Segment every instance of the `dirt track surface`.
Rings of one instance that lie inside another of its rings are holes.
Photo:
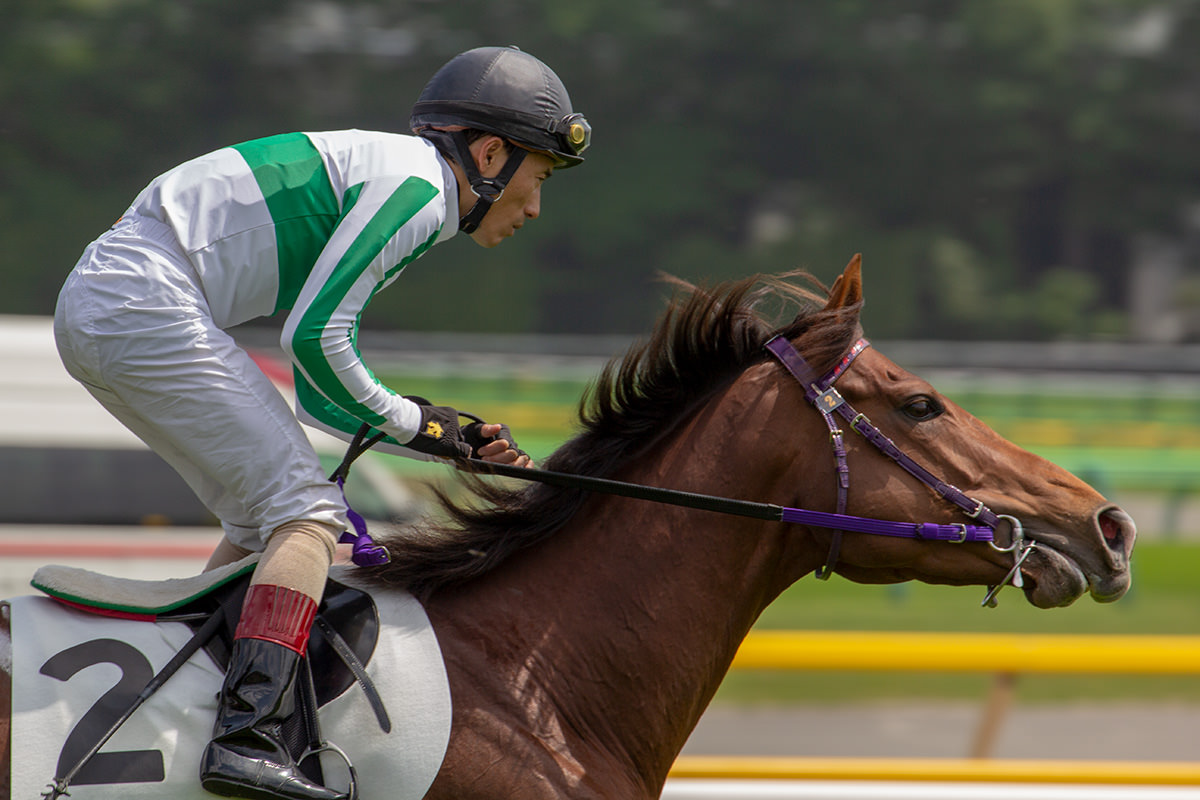
[[[982,712],[982,702],[893,702],[858,705],[835,705],[819,707],[764,708],[709,707],[684,750],[685,755],[736,755],[951,758],[968,756]],[[1010,710],[999,731],[993,758],[1200,761],[1200,706],[1115,702],[1090,704],[1016,706]]]

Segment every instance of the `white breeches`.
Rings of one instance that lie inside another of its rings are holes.
[[[117,418],[178,471],[204,504],[220,519],[232,543],[259,552],[272,531],[284,522],[308,518],[343,530],[346,510],[338,488],[327,480],[311,444],[284,398],[230,335],[215,325],[191,263],[181,249],[172,229],[157,221],[135,216],[125,218],[89,246],[63,286],[56,309],[55,330],[59,351],[69,373],[78,380]]]

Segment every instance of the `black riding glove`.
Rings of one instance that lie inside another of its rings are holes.
[[[508,427],[502,424],[499,433],[492,437],[484,437],[481,432],[481,428],[485,423],[472,415],[463,414],[476,420],[462,428],[464,440],[471,446],[473,457],[479,458],[478,449],[498,439],[505,439],[509,444],[509,448],[515,451],[520,455],[527,455],[519,449]]]
[[[415,437],[403,446],[425,454],[447,458],[466,458],[472,456],[473,447],[465,440],[459,424],[459,412],[452,407],[436,406],[423,402],[423,398],[409,397],[408,399],[417,403],[421,413],[421,420],[418,432]]]

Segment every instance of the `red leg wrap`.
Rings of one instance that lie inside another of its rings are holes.
[[[288,588],[266,584],[255,584],[248,587],[235,638],[258,638],[279,644],[304,655],[317,608],[317,603],[305,594]]]

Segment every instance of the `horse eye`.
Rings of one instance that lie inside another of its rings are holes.
[[[941,415],[945,409],[935,398],[923,395],[910,398],[901,409],[906,416],[916,421],[926,421]]]

